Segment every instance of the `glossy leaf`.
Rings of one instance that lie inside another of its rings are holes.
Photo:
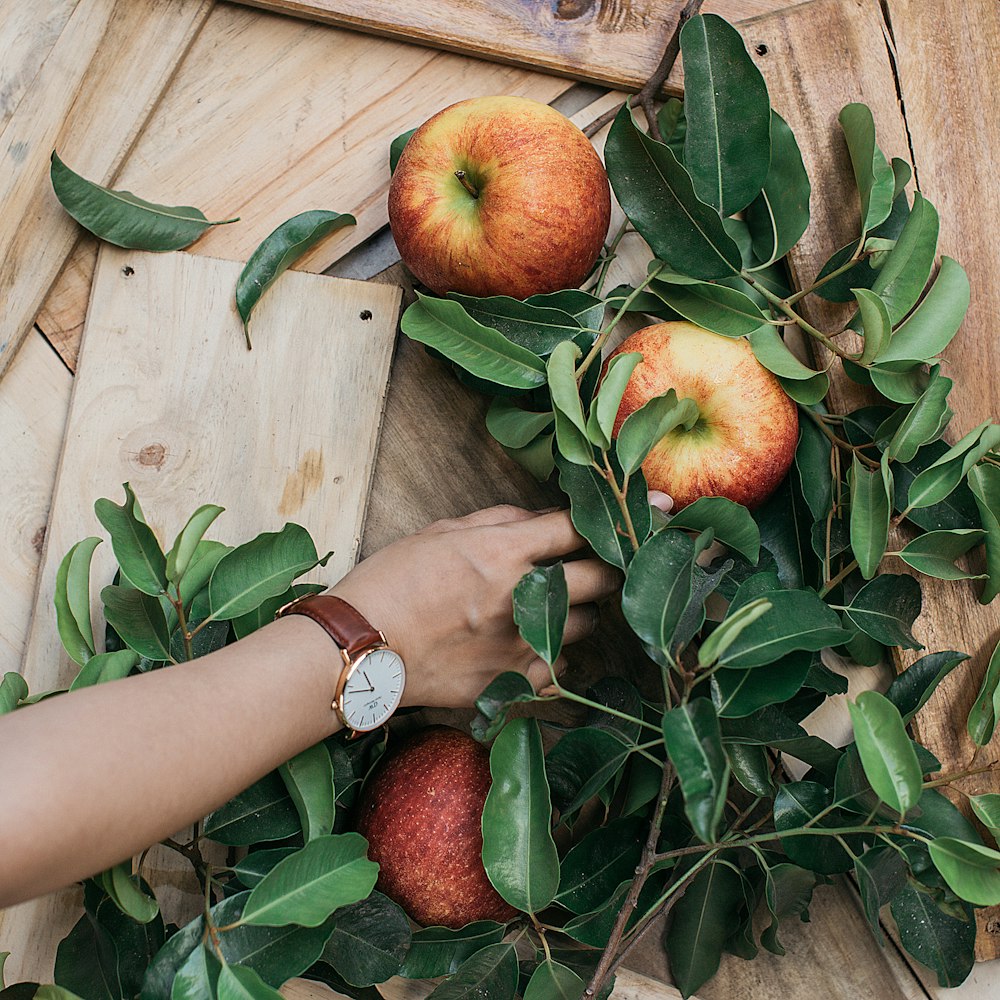
[[[576,379],[575,363],[581,354],[580,349],[573,341],[565,341],[557,346],[550,356],[546,366],[548,386],[554,409],[555,417],[556,440],[560,453],[568,460],[579,465],[590,466],[594,459],[593,445],[588,437],[586,420]]]
[[[335,814],[335,801],[334,772],[329,750],[325,744],[321,742],[306,749],[280,766],[278,770],[298,813],[304,838],[307,843],[317,838],[331,833]]]
[[[983,574],[968,573],[958,567],[954,561],[984,541],[986,533],[977,529],[958,529],[960,530],[927,532],[916,537],[901,550],[900,558],[909,565],[926,575],[945,580],[978,579],[983,578]]]
[[[869,581],[875,574],[886,550],[893,492],[892,473],[887,461],[883,460],[879,469],[871,470],[861,463],[856,453],[853,457],[850,479],[851,490],[850,531],[851,548],[864,578]]]
[[[239,221],[235,219],[212,222],[197,208],[186,206],[165,206],[146,201],[127,191],[116,191],[91,182],[73,171],[53,151],[51,159],[50,177],[55,194],[64,208],[79,224],[99,238],[120,247],[160,252],[181,249],[196,241],[208,228]]]
[[[578,289],[564,289],[553,292],[534,295],[524,301],[531,305],[559,310],[573,317],[582,329],[599,330],[602,326],[605,313],[605,302],[600,298]]]
[[[9,671],[0,676],[0,716],[9,713],[17,707],[19,702],[28,697],[29,689],[27,684],[19,673]]]
[[[412,936],[408,918],[400,906],[380,892],[372,892],[370,896],[356,903],[339,908],[334,914],[333,931],[324,948],[321,960],[327,962],[350,984],[362,987],[384,982],[398,973],[409,948]]]
[[[148,895],[144,892],[139,879],[131,875],[131,863],[127,862],[115,866],[103,872],[100,877],[105,890],[122,913],[141,924],[147,924],[159,914],[159,906],[155,896]]]
[[[698,652],[699,666],[708,667],[725,654],[728,649],[744,630],[773,608],[772,603],[765,598],[758,598],[730,611],[725,618],[702,643]]]
[[[587,424],[587,433],[591,441],[604,450],[610,448],[613,428],[625,389],[634,369],[642,360],[641,353],[633,352],[617,355],[612,358],[602,379],[599,391],[590,409]]]
[[[797,835],[792,831],[804,828],[808,823],[812,827],[833,825],[830,820],[832,813],[817,823],[813,819],[830,804],[830,790],[815,782],[800,781],[781,784],[775,797],[774,810],[775,827],[781,838],[782,845],[790,860],[800,866],[821,874],[829,875],[849,871],[854,861],[834,838],[815,834]]]
[[[763,367],[784,379],[795,381],[806,381],[816,378],[820,373],[804,365],[788,348],[775,326],[764,326],[750,335],[749,340],[755,356]]]
[[[905,724],[897,708],[887,698],[875,691],[863,691],[854,702],[848,702],[856,743],[866,775],[873,789],[882,801],[901,816],[919,800],[922,789],[922,773],[905,728]]]
[[[553,801],[564,817],[570,816],[611,782],[623,769],[631,751],[621,734],[605,727],[586,726],[566,732],[545,758],[545,769],[551,789]]]
[[[857,593],[845,612],[849,620],[861,630],[886,646],[901,646],[908,649],[922,648],[911,633],[912,625],[920,613],[922,602],[920,586],[912,576],[883,573],[868,583]]]
[[[551,666],[559,656],[562,646],[564,630],[569,609],[569,599],[563,566],[561,562],[546,566],[536,566],[521,578],[513,592],[513,616],[521,637],[541,659]]]
[[[582,996],[586,986],[584,980],[571,969],[554,960],[546,960],[539,963],[532,974],[523,994],[524,1000],[578,1000]]]
[[[738,272],[741,266],[741,256],[737,244],[727,233],[717,211],[697,198],[691,177],[668,147],[654,140],[638,129],[626,103],[618,114],[610,130],[605,147],[605,157],[611,185],[623,210],[658,259],[665,261],[680,273],[707,280],[723,277]]]
[[[767,87],[736,29],[721,17],[710,13],[689,18],[680,32],[680,45],[685,77],[684,111],[686,120],[684,162],[691,172],[695,193],[727,217],[746,207],[760,192],[768,175],[770,158],[770,109]]]
[[[991,740],[1000,716],[1000,642],[994,649],[983,677],[977,696],[969,713],[967,724],[969,736],[977,746],[985,746]]]
[[[833,476],[831,466],[832,444],[822,433],[811,419],[800,420],[799,437],[794,460],[801,492],[814,520],[818,521],[826,518],[833,505]]]
[[[170,659],[170,640],[163,608],[157,599],[139,590],[113,585],[104,588],[101,593],[107,622],[128,646],[144,657],[154,661],[165,661]]]
[[[434,978],[454,973],[465,959],[486,947],[500,942],[505,932],[505,925],[491,921],[476,921],[458,929],[435,926],[420,929],[413,932],[411,945],[398,972],[401,977],[412,979]]]
[[[509,340],[496,330],[474,320],[457,301],[431,297],[418,293],[418,299],[404,311],[400,324],[402,331],[411,339],[429,346],[473,375],[501,385],[517,389],[533,389],[545,383],[545,365],[536,355]]]
[[[494,397],[486,416],[487,431],[503,446],[514,449],[526,447],[552,425],[554,417],[552,411],[534,412],[523,409],[510,399],[505,397]]]
[[[176,584],[183,576],[191,562],[206,530],[225,509],[213,504],[207,504],[198,508],[189,519],[175,541],[173,546],[166,556],[165,571],[168,580]]]
[[[252,968],[227,964],[222,966],[217,983],[217,1000],[280,1000],[281,994],[265,983]]]
[[[251,315],[259,300],[283,272],[328,236],[344,227],[357,224],[354,216],[326,210],[312,210],[298,214],[282,223],[257,246],[241,272],[236,285],[235,297],[237,309],[247,335],[247,346],[250,346],[248,329]]]
[[[808,909],[817,880],[813,872],[793,864],[780,863],[765,870],[765,900],[771,916],[771,924],[761,933],[761,945],[774,954],[785,955],[785,950],[778,938],[780,922],[793,918],[808,919]]]
[[[968,474],[968,485],[975,500],[979,513],[982,526],[986,533],[985,542],[987,579],[979,601],[984,604],[990,603],[1000,592],[1000,468],[994,465],[978,464],[972,467]]]
[[[960,898],[978,906],[990,906],[1000,904],[1000,852],[976,843],[969,843],[950,837],[937,837],[927,844],[932,861],[949,886]]]
[[[475,704],[480,714],[471,723],[472,734],[478,741],[486,743],[491,742],[506,722],[508,710],[514,704],[535,701],[539,698],[530,682],[524,674],[513,671],[506,671],[496,676],[477,698]]]
[[[976,923],[971,907],[965,907],[964,920],[943,912],[930,894],[911,885],[906,885],[892,900],[890,907],[903,947],[918,960],[934,970],[942,987],[957,987],[967,978],[975,962]]]
[[[459,302],[470,316],[484,326],[497,330],[510,341],[541,357],[550,354],[558,344],[577,337],[581,331],[581,326],[575,317],[561,309],[520,300],[507,296],[496,296],[481,298],[451,292],[448,297]]]
[[[57,571],[54,590],[54,602],[56,611],[57,627],[63,647],[73,661],[82,666],[94,655],[95,648],[92,625],[90,618],[90,589],[89,584],[90,566],[94,550],[100,543],[100,538],[92,537],[77,543],[64,556]]]
[[[366,858],[367,842],[357,832],[315,837],[299,851],[280,862],[251,892],[241,917],[244,924],[271,927],[294,924],[306,927],[319,927],[336,908],[365,899],[374,887],[379,866]]]
[[[254,610],[231,621],[233,633],[238,640],[273,622],[276,614],[282,607],[298,597],[308,594],[319,594],[326,590],[326,584],[295,584],[283,593],[266,599]],[[208,631],[218,624],[225,628],[225,623],[210,623],[203,631]]]
[[[222,966],[210,945],[204,945],[193,950],[177,971],[170,990],[171,1000],[204,1000],[208,997],[216,997],[219,977]]]
[[[885,694],[886,698],[898,708],[905,723],[908,723],[933,694],[939,684],[957,665],[970,659],[968,654],[954,651],[944,651],[924,656],[894,677]]]
[[[807,228],[810,216],[809,206],[811,187],[794,134],[782,117],[772,109],[770,120],[770,163],[763,187],[759,195],[747,206],[745,217],[753,237],[753,250],[757,258],[766,265],[779,260],[797,243]]]
[[[435,987],[428,997],[434,1000],[513,1000],[518,985],[518,965],[516,953],[512,943],[490,945],[474,953],[461,964],[452,976]]]
[[[504,899],[519,910],[536,913],[549,905],[559,888],[559,858],[551,835],[552,807],[538,724],[534,719],[520,718],[509,721],[495,741],[490,754],[492,782],[483,810],[483,863],[491,882]]]
[[[930,378],[918,362],[908,361],[899,365],[903,370],[899,371],[884,369],[874,365],[867,369],[857,369],[867,375],[867,380],[885,397],[897,403],[908,404],[915,403],[926,389]],[[845,371],[852,362],[844,361]]]
[[[272,849],[254,850],[234,865],[233,870],[242,885],[249,889],[254,888],[278,863],[299,850],[299,847],[281,847]]]
[[[180,595],[186,607],[190,608],[195,597],[202,593],[207,586],[217,564],[232,548],[219,542],[203,539],[198,544],[186,571],[179,585]]]
[[[543,483],[548,480],[556,466],[553,450],[554,433],[550,432],[541,435],[528,445],[520,448],[511,448],[504,446],[503,449],[508,456],[532,475],[538,482]]]
[[[990,450],[1000,445],[1000,425],[985,422],[967,434],[915,477],[910,485],[907,505],[912,508],[930,506],[941,502],[956,488],[972,469],[975,463]]]
[[[889,458],[905,462],[913,461],[921,446],[939,437],[943,427],[950,415],[947,398],[953,384],[951,380],[937,373],[931,379],[927,387],[896,427],[886,448]]]
[[[861,227],[863,235],[882,223],[889,215],[895,192],[895,179],[892,169],[876,143],[875,128],[871,111],[866,105],[854,103],[844,107],[839,116],[839,120],[844,132],[861,201]]]
[[[639,862],[644,840],[645,824],[640,818],[634,817],[614,820],[593,830],[571,849],[562,860],[559,889],[555,901],[578,915],[595,910],[608,902],[619,884],[632,878]]]
[[[684,528],[698,532],[712,528],[715,539],[744,556],[752,565],[758,562],[760,550],[760,534],[759,529],[746,507],[722,497],[701,497],[672,516],[669,527]]]
[[[885,302],[871,290],[859,288],[852,291],[858,304],[864,342],[863,350],[857,360],[859,364],[864,365],[871,363],[886,349],[892,335],[892,322]]]
[[[737,718],[748,716],[766,706],[783,703],[790,699],[802,688],[809,673],[812,661],[812,653],[797,652],[784,657],[775,663],[746,670],[721,670],[716,672],[712,679],[713,701],[720,717]]]
[[[315,566],[318,561],[314,543],[305,528],[290,522],[277,532],[265,532],[225,554],[214,570],[209,585],[209,602],[213,618],[220,620],[234,619],[253,611],[266,599],[285,593],[295,578]]]
[[[562,926],[563,933],[581,944],[597,949],[605,948],[609,940],[616,920],[626,901],[633,879],[631,878],[619,885],[608,903],[595,911],[573,917]],[[664,882],[662,875],[654,872],[641,891],[636,906],[626,924],[626,929],[631,930],[639,920],[647,915],[660,896]]]
[[[394,173],[400,157],[406,145],[416,130],[416,127],[402,133],[394,138],[390,144],[389,151],[389,159],[390,173]]]
[[[684,800],[686,815],[696,835],[705,843],[715,843],[725,803],[730,773],[728,760],[724,752],[717,715],[711,702],[703,698],[698,698],[667,711],[663,718],[663,734],[668,755],[676,770]]]
[[[749,335],[766,323],[766,318],[760,307],[749,296],[738,290],[725,285],[706,282],[678,283],[667,281],[653,281],[649,287],[650,291],[681,316],[702,328],[726,337],[737,338]]]
[[[154,596],[163,593],[166,587],[165,557],[153,532],[145,523],[140,509],[130,485],[125,483],[126,504],[120,506],[107,499],[99,499],[95,504],[95,512],[98,519],[111,536],[111,544],[123,576],[136,588],[144,593]]]
[[[229,846],[243,846],[261,842],[283,840],[298,833],[301,827],[297,812],[277,771],[265,776],[205,818],[203,826],[203,834],[210,839]]]
[[[907,865],[902,855],[893,848],[886,846],[874,846],[855,859],[854,871],[865,914],[879,944],[884,942],[880,918],[880,912],[883,906],[889,904],[906,885]]]
[[[639,468],[651,449],[676,428],[691,429],[700,417],[696,402],[689,399],[679,399],[673,389],[669,389],[665,394],[653,397],[629,415],[622,424],[617,437],[616,453],[625,473],[631,475]]]

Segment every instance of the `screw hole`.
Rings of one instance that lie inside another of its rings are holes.
[[[362,321],[368,321],[373,318],[373,314],[370,310],[366,309],[360,312],[359,317]]]
[[[135,274],[134,267],[127,265],[122,268],[122,272],[125,277],[129,277]]]
[[[763,56],[767,55],[768,51],[768,48],[766,44],[761,43],[756,46],[755,50],[758,55]]]

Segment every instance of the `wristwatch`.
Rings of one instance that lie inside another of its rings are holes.
[[[400,704],[405,683],[405,667],[401,656],[387,644],[384,634],[375,628],[349,603],[331,594],[309,594],[295,599],[278,610],[275,619],[294,614],[306,615],[323,627],[338,646],[344,664],[337,682],[332,707],[345,727],[357,732],[367,732],[378,728],[386,722]]]

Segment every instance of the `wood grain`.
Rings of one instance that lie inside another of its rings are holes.
[[[468,97],[504,92],[549,102],[571,86],[565,80],[258,11],[221,4],[214,9],[115,182],[155,201],[197,205],[214,218],[241,216],[241,223],[211,229],[190,249],[193,253],[245,261],[262,239],[288,217],[307,209],[324,208],[355,214],[359,223],[330,237],[296,264],[297,269],[320,272],[387,223],[388,147],[392,137],[418,125],[442,107]],[[87,238],[77,246],[38,318],[39,325],[72,367],[79,343],[96,252],[96,241]],[[239,53],[238,58],[220,57],[220,53]]]
[[[23,672],[33,691],[63,686],[74,671],[59,647],[52,604],[54,574],[63,554],[77,539],[102,531],[92,513],[94,500],[105,495],[120,501],[122,481],[132,482],[152,527],[166,545],[199,503],[215,500],[227,508],[212,536],[233,544],[292,519],[308,528],[321,549],[334,549],[334,556],[319,578],[333,581],[346,573],[356,559],[384,402],[400,296],[398,287],[293,273],[283,277],[257,307],[255,349],[247,353],[232,300],[239,264],[184,254],[156,255],[105,248],[100,264],[58,473]],[[72,889],[0,914],[0,941],[11,953],[9,978],[50,978],[56,945],[78,915]],[[149,880],[168,891],[160,896],[168,914],[184,904],[184,887],[175,868],[155,870]],[[92,575],[95,616],[99,611],[99,588],[111,578],[113,559],[108,544],[98,548]]]
[[[80,0],[0,135],[0,200],[5,208],[0,220],[0,299],[5,304],[0,319],[0,378],[29,330],[44,299],[78,236],[77,226],[56,201],[48,179],[49,155],[55,147],[73,168],[100,183],[108,182],[132,145],[215,0]]]
[[[628,90],[638,90],[656,67],[684,0],[550,0],[544,3],[526,3],[521,0],[428,0],[418,3],[386,3],[375,0],[245,0],[255,6],[472,55],[483,59],[534,68],[554,74]],[[718,12],[733,22],[795,6],[796,0],[709,0],[703,10]]]

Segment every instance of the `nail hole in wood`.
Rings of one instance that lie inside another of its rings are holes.
[[[125,277],[129,277],[135,274],[134,268],[129,265],[127,265],[122,268],[122,272]]]
[[[359,317],[362,321],[368,321],[373,318],[373,314],[370,310],[366,309],[360,312]]]
[[[761,56],[765,56],[768,52],[768,48],[766,44],[760,43],[755,48],[756,53]]]

